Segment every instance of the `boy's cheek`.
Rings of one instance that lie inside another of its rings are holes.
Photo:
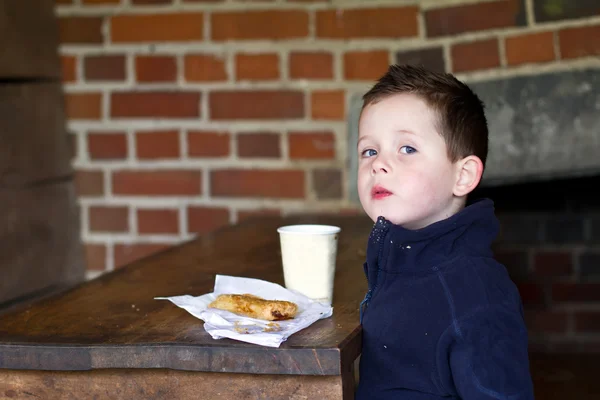
[[[357,189],[360,191],[364,186],[366,177],[365,176],[365,172],[364,168],[360,168],[360,166],[357,172]]]
[[[360,203],[364,208],[369,197],[367,191],[368,193],[368,189],[363,182],[359,176],[357,184],[357,189],[359,197]]]

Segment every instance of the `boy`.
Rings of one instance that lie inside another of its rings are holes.
[[[483,104],[468,87],[449,74],[436,73],[412,66],[391,66],[388,71],[363,98],[364,103],[359,124],[358,155],[358,191],[362,207],[375,223],[369,238],[365,268],[369,289],[361,308],[361,321],[363,325],[363,347],[356,400],[401,399],[420,400],[431,399],[534,399],[529,369],[527,331],[523,320],[521,299],[505,268],[494,260],[490,246],[499,229],[492,202],[486,199],[467,204],[467,197],[479,184],[486,162],[488,133]]]

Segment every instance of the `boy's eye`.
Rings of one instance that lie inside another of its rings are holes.
[[[417,150],[414,148],[410,146],[403,146],[400,148],[400,152],[404,154],[411,154],[416,152]]]
[[[376,150],[372,149],[367,149],[363,151],[362,151],[361,155],[364,157],[371,157],[377,154]]]

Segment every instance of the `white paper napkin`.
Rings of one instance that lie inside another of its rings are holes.
[[[245,342],[272,347],[277,347],[291,335],[309,326],[319,319],[330,317],[334,309],[329,305],[316,302],[299,293],[285,288],[277,284],[258,279],[221,275],[217,275],[215,281],[214,292],[195,297],[187,295],[168,297],[154,297],[158,300],[168,300],[205,322],[204,327],[213,339],[229,338]],[[294,302],[298,305],[298,311],[294,319],[282,321],[267,321],[241,316],[227,311],[209,308],[207,306],[221,294],[252,294],[270,300],[282,300]]]

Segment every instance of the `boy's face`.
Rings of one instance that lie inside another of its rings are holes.
[[[359,124],[358,156],[358,192],[361,203],[366,212],[373,221],[382,216],[394,223],[409,229],[419,229],[453,215],[461,208],[464,202],[461,198],[454,196],[454,188],[459,176],[458,163],[452,163],[448,158],[446,144],[436,128],[436,115],[420,97],[410,94],[397,94],[383,99],[377,103],[369,105],[363,110]]]

